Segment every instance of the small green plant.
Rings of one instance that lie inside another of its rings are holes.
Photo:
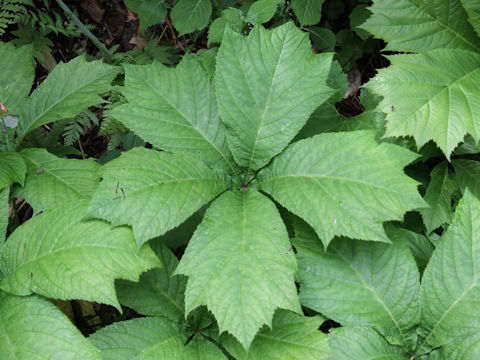
[[[480,357],[479,324],[480,168],[477,126],[480,121],[479,74],[479,8],[473,0],[435,0],[428,5],[410,0],[377,0],[368,10],[363,6],[350,17],[351,28],[363,39],[370,39],[369,32],[387,41],[387,50],[407,53],[389,56],[392,65],[380,71],[360,93],[364,113],[347,119],[334,106],[346,93],[345,75],[331,52],[314,53],[309,38],[313,31],[301,31],[290,21],[267,30],[260,25],[250,28],[253,7],[270,20],[280,2],[259,0],[245,11],[227,10],[209,26],[225,17],[218,48],[185,55],[174,68],[151,59],[160,55],[152,44],[146,54],[130,53],[141,61],[117,67],[79,57],[56,66],[43,83],[31,92],[34,73],[32,47],[0,43],[0,100],[2,107],[0,142],[0,352],[2,359],[124,359],[349,360],[368,359],[475,360]],[[70,120],[77,136],[91,122],[84,109],[104,103],[103,94],[109,95],[102,126],[105,134],[114,129],[118,133],[106,158],[78,160],[52,155],[52,147]],[[134,310],[140,317],[106,326],[86,339],[48,299],[81,299]],[[324,3],[297,1],[290,4],[301,26],[319,22],[301,9]],[[11,218],[17,213],[17,198],[32,207],[34,216],[16,228]],[[328,319],[341,325],[327,334],[317,330]],[[240,16],[239,28],[228,24],[233,15]],[[338,1],[326,1],[331,17]],[[144,10],[164,2],[144,1]],[[49,125],[47,136],[37,129]],[[372,14],[364,24],[357,20]],[[393,136],[414,136],[402,140]]]

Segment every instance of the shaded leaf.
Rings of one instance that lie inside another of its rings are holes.
[[[186,340],[185,336],[180,333],[178,325],[161,318],[151,318],[147,317],[118,322],[108,326],[96,332],[89,337],[93,344],[100,349],[104,360],[163,359],[182,359],[183,345]]]
[[[32,360],[101,360],[99,351],[86,339],[81,334],[64,314],[51,303],[37,296],[23,297],[16,296],[0,291],[0,352],[3,360],[25,359]]]
[[[387,340],[370,327],[342,327],[333,330],[329,337],[329,344],[332,350],[333,354],[329,360],[406,360],[410,358],[406,352],[399,346],[395,346],[388,343]]]
[[[167,8],[163,0],[126,0],[125,2],[129,9],[130,9],[138,14],[141,26],[144,31],[151,26],[159,23],[166,17],[167,13]]]
[[[316,24],[320,21],[321,17],[322,7],[324,0],[293,0],[291,4],[297,18],[302,26],[312,25]]]
[[[164,317],[173,322],[179,322],[184,316],[184,295],[186,283],[186,278],[180,275],[172,276],[178,264],[178,260],[175,256],[162,242],[157,240],[152,242],[151,246],[157,256],[160,260],[162,267],[149,270],[141,275],[139,282],[134,282],[123,280],[117,280],[116,285],[117,295],[120,303],[133,309],[140,314]]]
[[[466,12],[467,12],[470,24],[473,26],[478,35],[480,35],[480,4],[478,1],[474,0],[461,0],[461,2]]]
[[[463,193],[467,187],[471,192],[475,196],[480,199],[480,162],[474,160],[464,159],[456,159],[451,162],[455,170],[456,179],[459,185]]]
[[[280,310],[276,312],[272,322],[272,328],[265,327],[257,334],[252,343],[248,352],[232,337],[226,334],[221,336],[220,341],[235,358],[239,360],[293,360],[297,359],[308,360],[317,360],[326,359],[330,353],[327,341],[327,336],[320,331],[318,329],[325,319],[320,316],[308,317],[289,312],[289,311]]]
[[[214,344],[210,341],[200,335],[195,335],[193,338],[183,350],[183,360],[227,360],[227,358],[219,348]]]
[[[451,204],[452,204],[452,195],[456,188],[455,184],[449,177],[448,162],[442,162],[433,169],[431,173],[431,179],[426,192],[424,199],[429,205],[431,207],[420,209],[424,223],[428,234],[443,224],[449,224],[452,218],[453,212]]]

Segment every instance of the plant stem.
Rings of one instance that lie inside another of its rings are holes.
[[[113,55],[99,39],[92,33],[68,7],[62,0],[55,0],[58,4],[65,12],[82,32],[87,36],[98,49],[108,57],[108,59],[112,59]]]

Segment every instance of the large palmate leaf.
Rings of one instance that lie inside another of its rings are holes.
[[[233,168],[233,160],[226,144],[225,129],[219,118],[216,106],[213,83],[193,55],[186,55],[176,68],[169,68],[158,62],[143,66],[125,65],[126,76],[125,85],[122,89],[122,93],[129,100],[127,104],[117,107],[108,113],[111,117],[116,118],[142,138],[159,148],[174,152],[185,152],[193,155],[211,166]]]
[[[0,42],[0,100],[8,110],[8,114],[18,115],[21,111],[23,104],[31,89],[34,78],[35,63],[33,57],[31,46],[25,46],[17,48],[11,43]]]
[[[266,326],[257,334],[252,343],[248,352],[232,337],[226,334],[221,336],[220,341],[233,356],[239,360],[292,360],[296,359],[309,360],[317,360],[326,359],[329,355],[329,347],[327,341],[327,336],[320,331],[318,329],[325,319],[321,316],[307,317],[289,312],[289,311],[280,310],[275,313],[272,323],[271,329]]]
[[[124,321],[115,323],[104,328],[91,335],[89,338],[102,352],[102,359],[107,360],[122,360],[173,359],[182,359],[183,346],[187,338],[179,330],[178,325],[161,318],[138,318],[132,320]]]
[[[296,235],[294,244],[297,250],[301,288],[300,299],[302,305],[315,310],[344,325],[365,325],[374,326],[378,329],[394,343],[413,346],[409,337],[409,330],[418,323],[420,317],[419,300],[419,272],[410,251],[408,242],[404,241],[387,244],[371,242],[361,242],[345,238],[338,238],[333,241],[325,252],[320,241],[313,230],[298,221],[294,227]]]
[[[468,15],[469,21],[472,25],[476,31],[479,36],[480,34],[480,3],[476,0],[461,0],[462,4],[466,11]]]
[[[285,227],[279,214],[273,203],[255,190],[238,190],[225,193],[215,201],[207,211],[202,222],[192,237],[175,273],[189,275],[185,300],[187,313],[201,305],[206,305],[218,321],[220,332],[227,331],[236,337],[244,347],[248,348],[259,328],[264,324],[270,325],[276,307],[300,312],[294,278],[296,264]]]
[[[228,187],[228,182],[223,177],[200,161],[190,156],[163,152],[138,147],[123,153],[120,157],[106,164],[102,169],[103,180],[92,198],[89,209],[89,214],[109,221],[114,225],[128,224],[132,226],[139,247],[145,242],[152,238],[156,237],[179,225],[204,205]]]
[[[227,138],[229,146],[237,163],[242,167],[255,170],[263,166],[286,146],[303,126],[312,112],[334,92],[326,85],[331,63],[331,54],[313,54],[307,34],[297,29],[293,23],[289,22],[272,30],[266,30],[260,26],[255,27],[246,37],[227,29],[224,36],[217,58],[216,73],[216,90],[219,112],[228,129]]]
[[[152,248],[162,264],[161,268],[152,269],[140,276],[139,282],[135,282],[120,280],[116,282],[117,295],[120,303],[129,307],[141,314],[164,317],[171,321],[177,322],[184,317],[184,295],[186,283],[186,278],[180,275],[172,276],[178,264],[178,260],[174,254],[161,242],[157,240],[151,244]]]
[[[209,21],[212,10],[211,0],[179,0],[172,9],[171,14],[172,22],[179,33],[181,35],[205,28]]]
[[[23,159],[18,153],[10,152],[0,152],[0,189],[7,187],[14,183],[18,182],[23,186],[24,182],[26,170],[26,166]]]
[[[100,352],[86,339],[81,334],[64,314],[48,301],[37,296],[25,297],[19,297],[0,291],[0,353],[2,360],[101,360]]]
[[[395,346],[388,343],[387,340],[370,327],[359,327],[343,327],[333,330],[329,337],[329,344],[332,351],[332,355],[328,360],[404,360],[411,359],[405,351],[399,346]]]
[[[81,160],[73,159],[61,159],[49,153],[44,149],[25,149],[21,153],[27,165],[27,174],[24,186],[19,190],[18,194],[27,200],[27,201],[37,213],[55,207],[89,198],[93,193],[100,180],[100,176],[98,172],[100,166],[92,159]]]
[[[454,220],[442,237],[423,275],[420,298],[422,311],[421,335],[424,340],[420,345],[418,353],[422,353],[424,346],[441,347],[442,352],[446,353],[449,360],[476,359],[480,357],[480,315],[477,309],[480,302],[480,200],[474,197],[467,189],[457,207]]]
[[[433,169],[431,173],[431,179],[424,198],[430,207],[426,208],[420,209],[424,223],[428,234],[445,223],[450,223],[452,216],[451,197],[456,188],[455,183],[450,178],[448,170],[448,165],[446,162],[442,162]]]
[[[467,186],[471,193],[476,196],[480,199],[480,162],[474,160],[466,159],[456,159],[452,161],[453,168],[454,166],[457,181],[463,193]]]
[[[374,14],[360,27],[387,41],[386,50],[391,50],[413,52],[421,52],[439,48],[449,48],[471,50],[480,50],[480,39],[473,30],[467,19],[467,14],[463,8],[460,0],[432,0],[428,1],[418,0],[376,0],[369,10]],[[470,0],[471,4],[476,0]]]
[[[387,220],[401,219],[406,211],[426,205],[416,190],[416,182],[406,176],[403,172],[403,167],[416,158],[415,154],[403,148],[386,143],[378,144],[375,139],[375,133],[367,131],[344,133],[322,134],[292,144],[266,168],[259,173],[258,180],[260,188],[270,194],[276,200],[292,212],[306,220],[315,230],[326,246],[335,235],[343,235],[359,239],[389,242],[382,225]]]
[[[99,95],[108,91],[111,87],[110,83],[117,74],[119,70],[115,67],[105,64],[100,61],[87,62],[84,57],[77,57],[67,63],[57,65],[47,78],[32,94],[25,104],[18,126],[18,139],[20,140],[31,130],[42,125],[55,121],[76,116],[81,111],[90,106],[97,105],[103,101]]]
[[[367,87],[384,97],[378,108],[387,114],[386,136],[413,136],[419,148],[430,140],[434,141],[448,158],[459,142],[468,134],[472,135],[476,140],[480,139],[480,95],[477,89],[477,85],[480,81],[480,54],[464,50],[441,49],[420,54],[396,55],[388,57],[392,64],[389,68],[379,70],[378,75],[369,82]]]
[[[322,7],[324,0],[293,0],[291,4],[297,18],[302,26],[313,25],[320,21],[321,15]]]
[[[88,205],[84,202],[78,201],[73,206],[71,204],[53,209],[36,216],[21,226],[8,238],[2,256],[5,266],[4,273],[5,277],[0,283],[0,288],[8,292],[19,295],[28,295],[34,293],[57,299],[81,299],[109,304],[121,308],[115,295],[114,278],[121,278],[138,281],[140,273],[156,266],[160,266],[159,261],[147,245],[138,251],[131,230],[126,227],[111,228],[111,225],[101,220],[83,220]]]

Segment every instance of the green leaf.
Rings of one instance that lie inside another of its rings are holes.
[[[349,16],[351,28],[355,31],[360,38],[364,40],[372,36],[368,32],[358,27],[363,24],[372,14],[368,8],[368,4],[358,4],[351,12]]]
[[[208,24],[212,10],[211,0],[179,0],[172,9],[171,14],[172,23],[177,30],[180,36],[198,30],[205,28]]]
[[[270,325],[276,307],[301,312],[294,280],[296,264],[285,227],[279,214],[273,203],[255,190],[238,190],[227,192],[213,202],[190,241],[175,273],[189,275],[185,301],[187,314],[200,305],[206,305],[218,321],[220,332],[227,331],[236,337],[247,350],[256,333],[263,324]]]
[[[335,238],[325,253],[320,241],[311,228],[298,221],[295,225],[296,237],[294,243],[297,250],[300,284],[300,300],[302,305],[321,313],[343,325],[357,325],[374,326],[386,336],[392,343],[413,346],[410,331],[418,322],[420,317],[419,298],[419,273],[406,241],[400,241],[389,244],[370,242],[361,242],[345,238]]]
[[[0,291],[0,352],[3,360],[14,360],[18,359],[39,360],[45,359],[52,360],[101,360],[99,351],[86,339],[81,334],[61,311],[48,301],[37,296],[25,297],[19,297]]]
[[[420,210],[428,234],[437,228],[444,224],[449,224],[452,218],[453,213],[451,205],[453,193],[456,189],[455,183],[449,178],[448,162],[442,162],[433,169],[431,173],[431,180],[428,186],[424,199],[430,207],[421,209]]]
[[[11,184],[16,183],[24,184],[25,175],[26,171],[26,165],[22,157],[18,153],[10,152],[0,152],[0,190],[11,185]]]
[[[478,96],[477,85],[480,81],[480,54],[462,50],[442,49],[422,54],[415,54],[387,56],[392,64],[389,68],[379,70],[378,75],[368,83],[368,88],[384,97],[378,108],[387,114],[387,123],[386,136],[402,136],[413,135],[419,148],[432,139],[448,158],[459,142],[463,140],[466,134],[472,135],[477,142],[480,137],[480,97]]]
[[[121,360],[166,359],[182,359],[183,344],[186,340],[185,336],[180,333],[178,325],[161,318],[147,318],[149,317],[118,322],[108,326],[92,334],[89,338],[101,351],[103,360]]]
[[[66,204],[71,204],[84,199],[90,198],[101,179],[98,171],[100,167],[93,159],[80,160],[74,159],[61,159],[49,153],[44,149],[24,149],[21,153],[27,165],[27,174],[24,187],[18,190],[18,194],[24,198],[33,208],[36,213]]]
[[[227,360],[227,358],[219,348],[214,344],[210,341],[206,340],[207,339],[200,335],[195,335],[193,338],[183,350],[183,360]]]
[[[167,13],[167,9],[164,0],[126,0],[125,2],[128,8],[137,13],[139,17],[140,23],[143,31],[144,31],[151,26],[159,23],[166,17]]]
[[[331,100],[321,105],[311,116],[295,139],[302,139],[325,132],[334,132],[364,130],[375,130],[380,134],[383,126],[384,114],[376,110],[376,106],[379,101],[379,96],[370,92],[366,89],[363,89],[359,99],[365,111],[359,115],[350,117],[342,116],[336,109],[335,103]]]
[[[173,322],[179,322],[184,316],[184,295],[186,283],[186,278],[182,276],[172,276],[178,264],[178,259],[162,242],[157,240],[151,243],[152,248],[162,264],[161,268],[152,269],[140,276],[139,282],[134,282],[122,280],[117,280],[116,285],[117,295],[120,303],[133,309],[140,314],[164,317]]]
[[[215,19],[212,23],[209,28],[208,35],[208,45],[215,43],[221,43],[223,38],[224,33],[227,26],[236,31],[240,32],[244,23],[241,17],[242,13],[237,9],[230,9],[222,10],[221,16]]]
[[[316,24],[320,21],[321,17],[322,7],[324,0],[293,0],[291,4],[297,18],[302,26],[312,25]]]
[[[121,309],[115,294],[114,278],[122,278],[138,282],[140,273],[159,265],[159,261],[147,245],[138,251],[131,230],[126,227],[113,228],[107,223],[101,220],[82,220],[88,205],[78,200],[74,205],[70,204],[47,211],[32,218],[21,226],[8,238],[1,258],[5,264],[5,277],[0,283],[0,288],[11,293],[24,296],[36,293],[55,299],[81,299],[109,304]]]
[[[325,319],[321,316],[307,317],[286,311],[280,310],[276,312],[272,322],[272,328],[265,327],[257,334],[252,343],[247,353],[238,342],[233,338],[226,334],[221,336],[220,341],[233,356],[239,360],[293,360],[297,359],[308,360],[317,360],[326,359],[329,355],[329,347],[327,341],[327,336],[320,331],[318,329]]]
[[[174,69],[167,67],[157,62],[146,66],[125,65],[126,79],[122,93],[127,99],[129,103],[117,107],[113,110],[108,112],[108,116],[113,117],[135,132],[138,136],[159,148],[174,152],[183,152],[191,154],[211,166],[234,169],[232,157],[227,147],[224,126],[221,122],[216,107],[213,83],[192,54],[184,57],[180,64]]]
[[[413,52],[421,52],[441,48],[446,48],[470,50],[480,50],[480,40],[467,20],[467,15],[461,4],[460,0],[432,0],[427,2],[420,0],[376,0],[369,10],[374,14],[360,27],[383,39],[387,42],[386,50]]]
[[[35,74],[35,63],[33,57],[31,46],[25,46],[17,48],[11,43],[0,42],[0,100],[8,110],[8,114],[15,115],[20,114],[23,104],[31,89]]]
[[[236,161],[241,167],[256,170],[268,163],[272,157],[281,152],[303,126],[310,115],[320,104],[331,96],[333,92],[326,84],[331,64],[332,54],[313,54],[308,35],[295,28],[293,23],[289,22],[272,30],[266,30],[260,26],[255,27],[246,38],[227,29],[217,57],[216,82],[216,92],[220,115],[227,126],[228,131],[227,136],[228,144]]]
[[[401,228],[388,224],[390,226],[386,226],[386,230],[389,237],[393,242],[399,242],[404,241],[408,243],[411,251],[416,261],[419,268],[420,272],[424,272],[423,271],[430,259],[434,249],[435,248],[432,242],[425,236],[409,230]]]
[[[473,195],[480,199],[480,162],[474,160],[464,159],[456,159],[452,161],[455,172],[457,181],[463,193],[467,187]]]
[[[190,156],[159,151],[137,147],[127,152],[103,166],[102,171],[103,180],[92,198],[89,209],[89,214],[94,217],[98,217],[110,221],[114,226],[127,224],[132,226],[139,247],[149,239],[159,236],[181,224],[195,212],[226,189],[229,185],[224,176],[209,168],[200,161]]]
[[[317,50],[329,52],[334,51],[336,40],[335,34],[328,28],[313,27],[306,28],[310,34],[311,39]]]
[[[480,243],[480,200],[474,197],[467,188],[459,203],[452,223],[442,237],[424,273],[422,281],[420,300],[422,310],[421,335],[424,340],[417,349],[419,354],[426,345],[433,347],[441,346],[443,351],[449,353],[448,359],[456,360],[465,359],[476,359],[480,354],[480,315],[477,309],[480,298]]]
[[[84,57],[80,55],[67,63],[59,63],[41,85],[35,89],[25,104],[18,126],[18,140],[22,139],[27,133],[35,128],[48,123],[66,118],[74,117],[84,109],[102,103],[103,99],[99,95],[108,91],[111,87],[110,83],[119,72],[118,68],[105,64],[100,61],[87,62]]]
[[[246,16],[245,20],[255,25],[260,25],[269,21],[275,14],[280,3],[285,2],[282,0],[257,0],[250,6]]]
[[[9,200],[10,188],[8,187],[0,190],[0,256],[2,251],[7,231],[8,224],[9,220]]]
[[[329,360],[406,360],[410,359],[407,353],[399,346],[395,346],[388,343],[387,340],[370,327],[342,327],[333,330],[329,336],[329,343],[333,354]]]
[[[313,228],[326,246],[335,235],[342,235],[358,239],[390,242],[384,231],[382,223],[389,220],[401,220],[405,212],[425,205],[416,188],[416,182],[404,174],[402,168],[418,156],[401,147],[385,143],[380,144],[375,141],[375,132],[367,131],[321,134],[292,144],[267,167],[258,174],[259,187],[290,211],[306,220]]]
[[[461,2],[466,11],[468,15],[469,21],[479,36],[480,34],[480,4],[478,1],[474,0],[461,0]]]

